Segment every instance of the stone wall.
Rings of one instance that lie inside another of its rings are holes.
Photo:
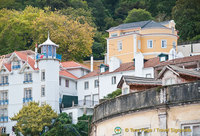
[[[142,110],[159,108],[162,107],[166,107],[178,105],[181,105],[189,103],[195,103],[200,102],[200,81],[196,81],[198,82],[194,82],[182,84],[173,85],[169,86],[165,86],[161,88],[156,88],[140,92],[131,93],[126,95],[123,95],[111,100],[105,101],[98,105],[94,108],[93,123],[101,122],[101,121],[109,119],[113,117],[126,114],[131,113]]]

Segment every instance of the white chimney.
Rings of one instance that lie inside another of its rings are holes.
[[[35,63],[34,68],[38,68],[37,61],[36,62],[37,56],[37,43],[35,46]]]
[[[92,54],[90,60],[91,58],[90,62],[91,64],[90,69],[92,73],[93,71],[93,56]]]
[[[135,76],[137,76],[142,77],[143,73],[144,61],[144,57],[142,53],[141,52],[137,52],[136,54],[135,52],[135,58],[134,56],[135,60],[134,64],[135,62]]]
[[[109,64],[109,72],[113,72],[115,70],[120,67],[121,62],[118,58],[114,57],[111,57]]]

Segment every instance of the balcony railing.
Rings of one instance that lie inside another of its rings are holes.
[[[33,81],[34,80],[30,80],[26,81],[23,81],[23,83],[32,83]]]
[[[32,101],[32,97],[28,98],[23,98],[23,103],[31,102]]]
[[[13,64],[12,69],[19,69],[20,67],[20,65],[14,65]]]
[[[92,107],[100,103],[98,101],[86,100],[79,100],[78,103],[79,106],[83,106]]]
[[[9,83],[0,83],[0,86],[9,85]]]
[[[0,105],[8,105],[8,100],[0,100]]]
[[[55,55],[49,56],[45,54],[47,53],[42,53],[44,54],[37,54],[36,56],[36,60],[41,59],[45,59],[49,58],[52,59],[50,58],[61,60],[62,59],[62,55],[57,54]]]
[[[0,122],[8,122],[8,116],[1,116],[0,118]]]

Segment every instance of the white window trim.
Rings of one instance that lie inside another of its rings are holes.
[[[167,40],[163,39],[161,41],[161,48],[168,48],[167,47]],[[164,41],[166,42],[166,46],[163,47],[162,44],[163,40]]]
[[[147,40],[147,48],[150,48],[150,49],[153,48],[153,40]],[[150,46],[149,42],[152,41],[152,47],[150,47]]]
[[[179,123],[179,128],[182,129],[184,125],[185,126],[189,126],[195,124],[200,124],[200,120],[198,119],[196,120],[182,121]],[[181,133],[181,136],[184,134],[185,133]]]
[[[122,41],[120,40],[120,41],[117,41],[117,47],[119,52],[122,51],[123,47]],[[121,45],[121,46],[120,46]],[[120,48],[121,47],[121,48]]]

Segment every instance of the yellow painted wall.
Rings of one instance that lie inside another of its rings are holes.
[[[123,63],[128,62],[134,61],[133,60],[133,35],[129,35],[129,36],[114,38],[109,40],[109,60],[112,57],[116,57],[122,61]],[[122,46],[123,46],[121,51],[118,51],[118,44],[117,46],[118,41],[122,41]]]
[[[160,132],[157,132],[157,128],[160,129],[159,122],[158,110],[148,110],[146,111],[141,111],[133,113],[115,117],[104,121],[100,123],[96,124],[96,136],[111,136],[116,133],[114,133],[114,128],[118,126],[119,127],[121,127],[123,131],[123,135],[121,136],[135,136],[131,131],[130,133],[130,128],[139,129],[143,128],[147,126],[150,126],[150,130],[151,129],[156,132],[151,132],[151,136],[160,136]],[[196,121],[200,121],[200,104],[192,104],[188,105],[171,107],[167,110],[167,127],[169,130],[168,136],[180,136],[180,133],[176,133],[171,131],[171,128],[176,129],[181,129],[181,123],[183,122]],[[125,128],[129,128],[129,132],[125,132]],[[95,133],[93,131],[92,136],[95,136]]]
[[[130,131],[130,128],[137,129],[143,128],[144,127],[151,126],[151,128],[159,128],[158,122],[159,122],[157,114],[157,111],[153,110],[155,111],[149,111],[133,113],[128,115],[116,117],[105,121],[101,123],[97,124],[97,136],[112,136],[114,133],[115,135],[114,130],[116,126],[121,127],[123,130],[124,135],[122,136],[133,136],[133,132],[125,132],[125,128],[129,128]],[[152,132],[153,136],[160,136],[159,133],[153,133]],[[95,136],[94,133],[93,136]]]
[[[138,49],[138,41],[137,42],[137,51],[139,51],[143,53],[152,53],[148,55],[144,55],[144,57],[147,59],[154,57],[156,57],[160,52],[167,53],[171,50],[173,46],[172,47],[174,40],[176,43],[176,47],[177,45],[177,33],[178,32],[174,31],[174,36],[172,33],[172,29],[165,28],[167,29],[159,28],[155,28],[153,29],[151,28],[147,29],[142,29],[138,32],[137,36],[137,40],[142,40],[141,41],[141,49]],[[112,57],[116,57],[120,59],[123,62],[121,63],[131,62],[133,62],[132,61],[134,57],[134,42],[133,38],[134,34],[130,35],[128,35],[120,36],[113,38],[108,38],[109,42],[109,59]],[[122,41],[123,47],[122,51],[118,51],[117,41],[121,41],[120,40]],[[153,48],[147,48],[147,41],[149,40],[153,40]],[[161,45],[161,40],[167,40],[167,48],[162,48]],[[123,31],[114,31],[116,32],[110,32],[110,36],[113,33],[118,33],[119,35],[121,34],[119,33]],[[129,32],[130,30],[131,29],[127,30],[123,30],[125,33],[125,31]]]

